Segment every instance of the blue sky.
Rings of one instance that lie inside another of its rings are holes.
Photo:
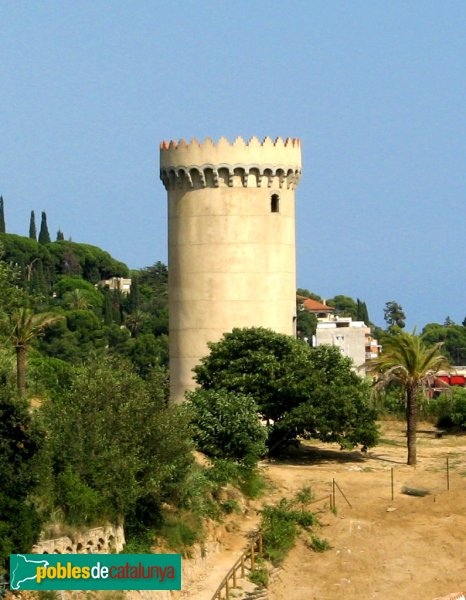
[[[130,0],[25,1],[0,0],[0,193],[5,199],[7,232],[27,235],[30,211],[46,211],[52,238],[59,227],[68,239],[99,245],[134,269],[167,260],[166,195],[158,176],[158,147],[161,139],[279,135],[302,138],[303,176],[297,191],[297,242],[298,284],[328,298],[340,293],[367,301],[371,319],[382,326],[385,301],[396,300],[405,310],[410,328],[450,318],[461,323],[466,314],[464,233],[466,185],[466,1],[379,1],[239,0],[235,2]]]

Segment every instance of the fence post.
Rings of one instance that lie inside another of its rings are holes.
[[[449,457],[447,457],[446,460],[446,464],[447,482],[447,489],[449,492],[450,488],[450,484],[449,467]]]
[[[236,564],[233,569],[232,575],[233,581],[233,588],[237,588],[236,568]]]
[[[229,591],[229,585],[228,576],[225,582],[225,584],[226,600],[229,600],[230,596]]]
[[[333,510],[336,510],[336,491],[335,480],[333,477],[332,488],[332,492],[333,506]]]

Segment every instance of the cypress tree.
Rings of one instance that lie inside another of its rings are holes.
[[[140,308],[140,295],[138,277],[133,276],[131,281],[131,285],[130,292],[128,298],[128,309],[130,313],[134,312]]]
[[[366,303],[362,301],[359,299],[357,299],[357,312],[356,319],[359,321],[363,321],[366,325],[370,326],[368,311]]]
[[[41,226],[38,240],[40,244],[45,244],[50,243],[51,240],[50,237],[47,225],[47,220],[46,213],[42,211],[41,218]]]
[[[56,241],[64,241],[64,236],[63,232],[59,229],[57,232],[56,239]]]
[[[0,233],[5,233],[6,231],[5,225],[4,210],[4,203],[3,196],[0,196]]]
[[[33,210],[31,212],[29,230],[29,238],[36,240],[37,240],[37,236],[35,220],[35,214]]]
[[[113,311],[111,293],[108,289],[104,288],[104,308],[103,312],[104,320],[105,325],[110,326],[113,322]]]

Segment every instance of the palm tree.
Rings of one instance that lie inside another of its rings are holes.
[[[394,383],[400,386],[405,396],[407,431],[408,465],[416,465],[416,433],[419,414],[419,397],[421,392],[432,383],[438,371],[451,368],[447,358],[439,352],[442,343],[438,343],[433,346],[427,346],[420,336],[401,331],[396,335],[384,340],[383,352],[376,358],[367,361],[368,372],[379,377],[375,387],[380,389]]]
[[[20,308],[13,313],[9,318],[10,322],[11,332],[9,338],[16,350],[17,382],[18,391],[21,396],[25,395],[26,385],[25,379],[26,367],[26,354],[33,340],[37,337],[43,334],[43,330],[49,325],[63,318],[63,316],[47,313],[33,314],[31,310],[27,308]]]
[[[91,305],[87,296],[85,292],[81,289],[75,289],[65,294],[64,300],[70,309],[78,310],[82,310],[89,309]]]

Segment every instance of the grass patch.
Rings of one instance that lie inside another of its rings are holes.
[[[320,538],[316,535],[312,535],[306,542],[307,546],[314,551],[320,553],[330,550],[332,548],[330,544],[327,540]]]
[[[263,540],[264,556],[275,564],[282,562],[289,551],[293,546],[298,535],[304,530],[309,531],[311,527],[318,525],[318,521],[313,513],[305,509],[305,503],[310,502],[312,495],[310,488],[302,488],[292,500],[282,498],[278,504],[273,506],[264,506],[261,512],[262,518],[261,528]]]
[[[266,565],[258,563],[254,569],[249,573],[248,577],[251,582],[258,586],[263,587],[267,587],[269,580],[269,575],[268,570]]]
[[[191,514],[187,513],[182,515],[181,514],[173,515],[165,519],[164,523],[161,528],[157,531],[157,535],[164,540],[169,549],[181,553],[184,557],[189,557],[189,548],[195,543],[203,539],[203,530],[201,521]]]
[[[379,445],[386,445],[391,446],[404,447],[406,446],[406,442],[402,442],[397,440],[395,440],[388,438],[380,438],[379,441]]]

